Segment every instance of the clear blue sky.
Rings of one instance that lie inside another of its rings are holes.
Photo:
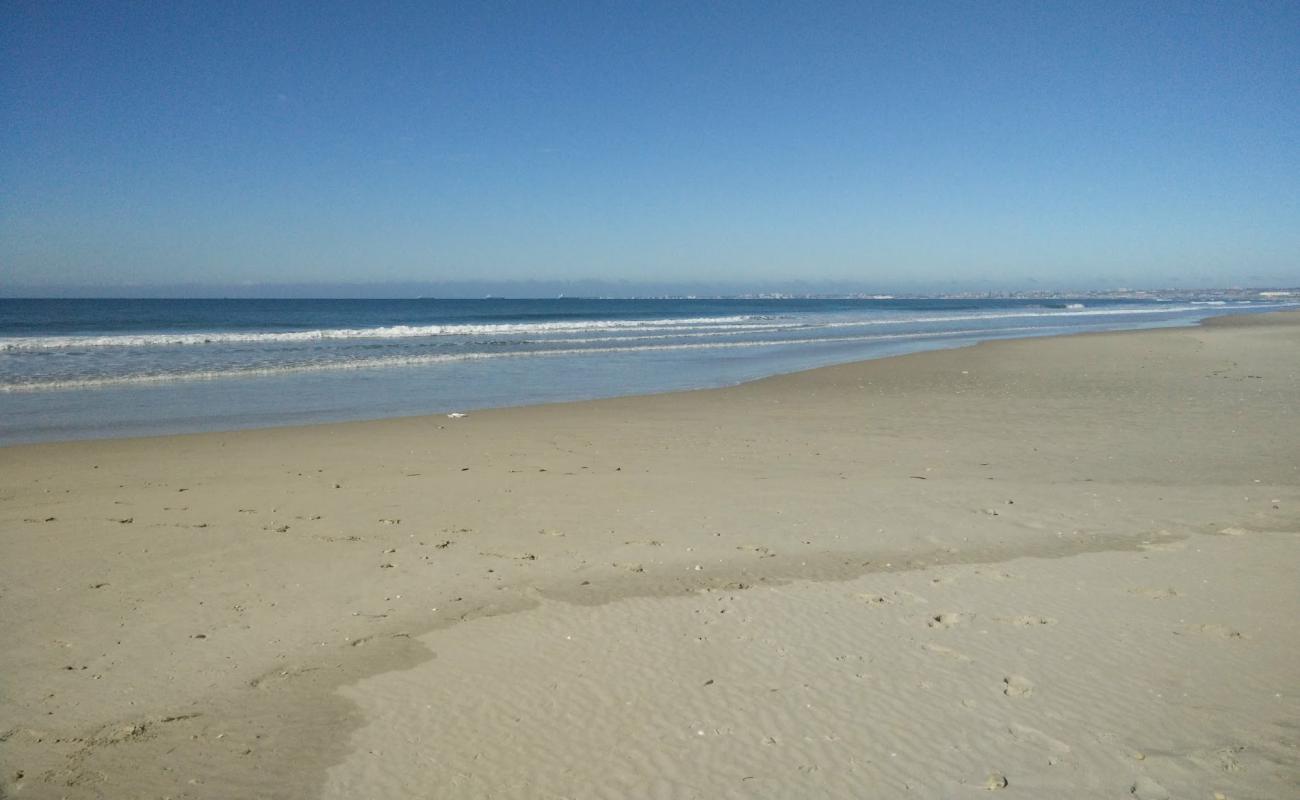
[[[1300,284],[1300,7],[1299,3],[555,3],[63,3],[3,1],[0,48],[0,283],[33,285],[500,279],[722,280],[837,279],[872,283],[981,278],[1061,284]]]

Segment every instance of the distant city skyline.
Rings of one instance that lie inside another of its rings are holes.
[[[731,293],[775,291],[798,282],[850,292],[941,292],[1300,285],[1300,7],[1293,3],[1080,5],[1012,3],[473,4],[469,5],[302,3],[232,5],[9,3],[0,50],[0,296],[173,293],[240,296],[280,290],[372,293],[442,285],[670,287],[734,287]]]

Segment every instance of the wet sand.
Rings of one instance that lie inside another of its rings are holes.
[[[1300,313],[1215,319],[1204,327],[1003,342],[821,369],[724,389],[400,420],[0,449],[0,675],[0,790],[11,797],[718,797],[997,796],[1284,797],[1299,792],[1300,512]]]

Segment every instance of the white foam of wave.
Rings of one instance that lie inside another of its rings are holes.
[[[417,326],[404,325],[370,328],[321,329],[305,331],[125,334],[90,336],[0,337],[0,352],[12,352],[98,348],[116,348],[254,343],[288,343],[356,339],[382,339],[429,338],[445,336],[524,335],[562,337],[566,334],[599,331],[631,332],[664,330],[684,333],[698,331],[780,330],[794,328],[833,328],[881,325],[918,324],[1030,318],[1173,314],[1192,311],[1203,311],[1205,306],[1223,306],[1225,301],[1188,301],[1189,305],[1167,305],[1158,308],[1128,307],[1097,309],[1071,304],[1064,309],[950,314],[939,316],[899,316],[824,323],[811,321],[794,324],[774,321],[773,317],[762,315],[641,320],[596,320],[531,323],[452,324]],[[1295,307],[1297,303],[1263,303],[1244,301],[1258,309]]]
[[[799,339],[665,344],[617,347],[570,348],[543,350],[375,357],[367,359],[278,366],[119,376],[96,378],[0,384],[0,394],[8,393],[52,391],[252,377],[271,377],[302,373],[418,366],[505,358],[569,356],[710,349],[768,347],[832,343],[925,339],[979,335],[992,336],[1030,331],[1043,332],[1050,329],[1034,326],[975,329],[893,334],[873,334]]]
[[[540,336],[601,331],[666,331],[685,332],[715,330],[758,330],[799,327],[772,321],[771,317],[745,315],[740,316],[642,320],[599,320],[526,323],[450,324],[418,326],[403,325],[371,328],[316,329],[307,331],[120,334],[90,336],[0,337],[0,352],[204,345],[219,344],[292,343],[360,339],[399,339],[456,336]],[[908,316],[826,323],[805,323],[815,327],[843,327],[950,322],[1062,316],[1168,313],[1192,309],[1188,307],[1167,307],[1156,309],[1043,310],[1027,312],[987,312],[924,317]]]
[[[795,323],[771,323],[748,326],[734,326],[700,327],[697,332],[578,338],[564,338],[564,343],[593,343],[605,341],[625,341],[664,338],[682,338],[724,335],[732,332],[745,333],[757,330],[768,332],[779,332],[795,330],[806,331],[828,328],[838,329],[888,325],[991,321],[1012,319],[1079,317],[1100,317],[1131,314],[1174,314],[1200,310],[1190,307],[1103,309],[1088,309],[1082,304],[1067,304],[1064,309],[1023,312],[985,312],[973,314],[954,314],[945,316],[878,318],[825,322],[811,321]]]
[[[905,316],[890,318],[869,318],[841,321],[802,321],[692,325],[660,334],[661,328],[627,328],[611,331],[614,335],[589,337],[557,336],[550,341],[566,344],[584,344],[619,341],[624,342],[667,339],[705,338],[756,333],[774,333],[906,324],[930,324],[1013,319],[1109,316],[1128,314],[1173,314],[1199,310],[1188,306],[1158,308],[1088,309],[1082,304],[1068,304],[1063,309],[1041,310],[1022,312],[986,312],[923,317]],[[578,333],[597,328],[579,330],[553,330],[560,334]],[[643,330],[656,331],[643,334]]]
[[[631,331],[617,335],[575,338],[567,337],[554,339],[555,343],[572,344],[643,341],[661,339],[709,338],[752,333],[779,333],[791,331],[807,332],[827,328],[841,329],[884,325],[925,324],[1032,318],[1051,319],[1065,317],[1102,317],[1129,314],[1174,314],[1205,310],[1188,306],[1158,308],[1088,309],[1085,304],[1072,303],[1059,310],[1012,313],[984,313],[935,317],[904,317],[885,319],[864,319],[848,321],[821,322],[817,321],[780,322],[740,325],[699,326],[688,331],[667,333],[643,333]],[[1296,304],[1262,304],[1252,301],[1240,301],[1256,308],[1280,308]],[[777,340],[768,343],[781,343]]]
[[[1190,306],[1174,306],[1158,308],[1089,309],[1084,304],[1072,303],[1059,310],[1042,310],[1027,312],[994,312],[923,317],[912,316],[891,318],[820,322],[814,320],[787,323],[777,322],[746,325],[704,326],[681,332],[643,334],[633,330],[621,335],[574,338],[568,337],[554,340],[566,344],[580,344],[616,341],[635,341],[713,337],[759,332],[776,333],[791,331],[810,331],[828,328],[838,329],[907,324],[929,324],[973,321],[1039,318],[1046,319],[1068,317],[1102,317],[1133,314],[1175,314],[1204,310]],[[1257,308],[1284,307],[1288,304],[1261,304],[1250,301],[1242,301]]]
[[[633,342],[669,339],[715,338],[760,334],[782,333],[792,331],[808,332],[825,326],[814,323],[797,324],[762,326],[745,326],[666,333],[648,333],[632,332],[628,334],[590,337],[568,337],[551,339],[549,342],[566,345],[581,344],[592,344],[606,342]],[[781,340],[765,340],[771,344],[779,344]]]
[[[1042,318],[1068,318],[1110,316],[1156,314],[1173,314],[1201,310],[1190,306],[1174,306],[1158,308],[1119,308],[1093,309],[1068,307],[1064,309],[966,314],[940,316],[861,320],[827,323],[826,327],[853,327],[871,325],[911,323],[916,324],[987,320]]]
[[[529,335],[606,330],[626,330],[693,329],[708,326],[742,327],[746,322],[755,321],[755,327],[763,327],[765,316],[743,316],[640,320],[603,320],[526,323],[452,324],[416,326],[403,325],[369,328],[318,329],[302,331],[258,332],[216,332],[125,334],[86,336],[0,337],[0,351],[11,351],[123,347],[142,347],[256,343],[284,343],[355,339],[393,339],[452,336],[507,335],[520,334]]]

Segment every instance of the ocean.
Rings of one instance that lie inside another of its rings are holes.
[[[1003,338],[1192,324],[1208,315],[1273,310],[1286,304],[1116,300],[900,299],[850,300],[620,300],[559,298],[546,300],[137,300],[0,299],[0,444],[192,432],[402,416],[729,385],[761,377],[831,364]]]

